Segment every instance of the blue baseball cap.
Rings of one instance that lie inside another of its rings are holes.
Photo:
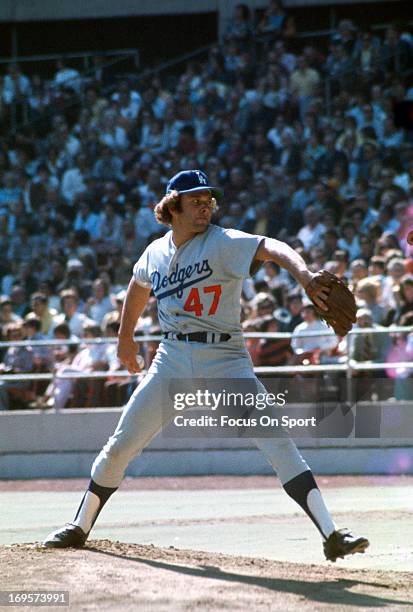
[[[209,190],[213,196],[217,199],[222,197],[223,193],[219,188],[210,186],[206,174],[200,170],[186,170],[178,173],[170,179],[167,186],[166,195],[175,189],[178,193],[187,193],[205,190]]]

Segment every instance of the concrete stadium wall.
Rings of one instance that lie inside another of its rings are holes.
[[[187,0],[133,0],[119,0],[115,3],[98,0],[58,0],[41,0],[41,6],[32,0],[0,0],[0,22],[12,23],[46,21],[79,20],[128,17],[133,16],[156,16],[171,15],[217,13],[219,31],[221,36],[230,20],[238,0]],[[248,6],[252,9],[264,8],[267,4],[265,0],[250,0]]]
[[[0,21],[10,22],[29,21],[39,21],[73,19],[87,19],[136,15],[195,14],[193,13],[218,12],[223,19],[229,19],[238,0],[177,0],[121,0],[115,2],[102,2],[102,0],[58,0],[36,0],[0,0]],[[397,2],[397,0],[283,0],[284,7],[327,6],[349,4],[357,4],[377,2]],[[268,0],[249,0],[248,5],[251,9],[265,8],[268,4]]]
[[[14,479],[88,477],[93,460],[116,426],[120,413],[119,409],[69,410],[60,413],[37,411],[26,412],[22,411],[0,413],[0,479]],[[194,438],[178,439],[160,434],[129,466],[127,474],[131,476],[158,476],[224,474],[271,474],[272,470],[262,453],[248,440],[232,438],[198,439]],[[390,440],[349,438],[345,439],[300,439],[298,445],[315,474],[413,474],[413,439]]]
[[[190,0],[141,0],[117,0],[117,2],[102,2],[102,0],[61,0],[41,0],[41,3],[30,0],[1,0],[0,5],[0,20],[9,22],[28,21],[39,21],[73,19],[81,19],[117,17],[127,17],[133,15],[154,15],[192,13],[198,13],[216,11],[220,0],[198,0],[194,2]]]

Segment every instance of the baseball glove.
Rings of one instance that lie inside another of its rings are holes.
[[[325,270],[321,270],[314,277],[307,287],[305,292],[314,304],[314,296],[320,288],[329,288],[328,298],[325,301],[329,311],[324,311],[315,304],[316,310],[319,316],[326,321],[326,323],[332,327],[337,335],[343,337],[351,330],[352,326],[356,321],[356,313],[357,309],[355,299],[353,294],[340,278],[333,274]]]

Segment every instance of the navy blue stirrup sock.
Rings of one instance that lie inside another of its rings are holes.
[[[99,485],[91,479],[90,480],[87,489],[82,499],[73,522],[82,528],[87,534],[91,530],[101,510],[110,497],[118,488],[114,488],[104,487]],[[89,493],[95,494],[92,497]]]
[[[323,537],[326,538],[337,528],[333,521],[325,504],[311,470],[306,470],[283,485],[286,492],[306,513],[316,526]]]

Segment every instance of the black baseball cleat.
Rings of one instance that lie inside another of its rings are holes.
[[[334,531],[323,544],[324,552],[327,560],[335,562],[337,558],[343,558],[347,555],[358,553],[364,553],[369,545],[369,541],[364,537],[354,535],[346,528]]]
[[[81,528],[73,524],[68,523],[64,526],[49,534],[43,542],[41,546],[49,548],[80,548],[84,546],[88,536]]]

